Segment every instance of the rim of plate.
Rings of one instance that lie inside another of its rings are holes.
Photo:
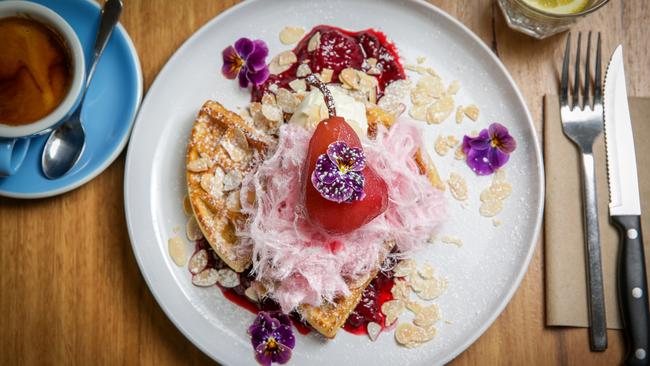
[[[137,84],[137,99],[135,107],[135,111],[129,123],[129,127],[109,156],[95,169],[88,173],[80,179],[66,186],[59,188],[36,193],[17,193],[4,190],[0,190],[0,195],[11,198],[26,199],[36,199],[56,196],[73,190],[85,184],[99,175],[115,161],[130,139],[131,132],[134,126],[142,100],[143,94],[143,74],[141,69],[141,65],[137,51],[126,29],[118,22],[117,27],[124,35],[130,53],[135,61],[135,65]],[[92,0],[83,0],[100,10],[102,9],[99,4]]]
[[[501,61],[478,36],[458,20],[439,8],[423,0],[403,0],[418,6],[424,7],[426,11],[434,12],[451,22],[474,41],[482,50],[486,52],[499,69],[515,93],[517,101],[522,105],[526,116],[526,121],[533,137],[532,145],[535,153],[539,183],[536,218],[534,224],[532,240],[521,266],[515,277],[513,285],[502,298],[496,307],[497,311],[490,315],[488,319],[459,346],[450,351],[445,359],[440,360],[440,364],[446,364],[455,358],[477,340],[494,322],[503,311],[514,295],[527,271],[539,239],[544,208],[545,182],[543,159],[540,144],[531,114],[523,97],[512,77]],[[130,145],[127,151],[124,184],[125,213],[128,231],[135,257],[142,274],[152,294],[163,311],[181,333],[204,353],[219,363],[227,364],[227,360],[220,354],[206,347],[196,339],[192,333],[180,322],[167,305],[152,279],[145,269],[144,258],[132,239],[135,235],[129,204],[130,196],[128,183],[132,173],[131,168],[133,158],[132,151],[134,145]],[[236,10],[246,7],[254,6],[264,0],[246,0],[227,9],[208,21],[193,33],[174,53],[167,61],[150,86],[149,91],[155,88],[170,65],[174,61],[212,25]],[[146,109],[149,103],[148,94],[142,103],[142,110]],[[144,201],[150,206],[150,196],[146,196]],[[138,114],[136,124],[142,116]]]

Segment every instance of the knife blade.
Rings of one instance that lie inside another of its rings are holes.
[[[610,220],[617,227],[620,237],[618,270],[618,291],[621,314],[628,342],[628,352],[625,363],[629,365],[650,365],[649,343],[650,339],[650,317],[648,309],[648,300],[645,261],[640,217],[641,213],[634,142],[626,89],[622,46],[618,45],[611,58],[606,73],[604,87],[604,112],[608,181],[610,197],[609,206]]]

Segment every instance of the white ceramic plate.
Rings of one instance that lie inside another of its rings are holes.
[[[532,255],[540,227],[543,203],[543,174],[541,154],[530,116],[516,86],[501,63],[481,41],[461,24],[438,9],[423,2],[409,0],[393,1],[358,0],[318,1],[282,0],[269,1],[254,0],[243,3],[218,16],[194,34],[167,63],[150,89],[139,113],[128,151],[125,179],[125,203],[129,232],[136,257],[148,285],[162,308],[179,329],[204,352],[225,365],[254,364],[253,352],[246,331],[254,316],[225,299],[216,287],[205,289],[192,286],[188,269],[176,267],[168,256],[167,241],[172,236],[182,236],[185,222],[182,206],[185,189],[184,161],[187,137],[195,115],[204,101],[212,97],[232,109],[246,105],[250,94],[220,75],[221,50],[242,36],[266,40],[273,55],[288,48],[278,41],[278,32],[286,25],[301,26],[307,29],[319,24],[329,24],[353,30],[375,28],[384,32],[395,42],[404,61],[414,63],[417,56],[427,56],[427,64],[435,68],[447,83],[457,79],[462,83],[456,99],[458,104],[476,103],[481,109],[480,121],[455,124],[452,117],[441,125],[428,127],[426,135],[430,144],[439,133],[458,135],[486,127],[490,122],[498,121],[509,127],[519,146],[505,169],[514,188],[498,218],[503,223],[495,228],[491,220],[478,214],[480,192],[490,184],[492,177],[476,177],[462,161],[454,160],[452,154],[442,159],[433,153],[442,177],[455,170],[468,180],[471,195],[465,208],[449,197],[450,216],[440,235],[455,235],[463,240],[461,247],[439,243],[430,246],[420,255],[450,281],[447,291],[437,300],[446,322],[439,322],[437,338],[421,347],[410,350],[397,346],[391,333],[382,334],[377,342],[341,331],[334,340],[327,341],[313,334],[298,337],[292,361],[295,365],[395,365],[399,364],[428,365],[448,362],[475,341],[499,315],[520,283]]]

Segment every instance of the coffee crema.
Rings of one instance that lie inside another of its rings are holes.
[[[63,100],[68,92],[71,83],[72,75],[70,55],[61,36],[47,26],[35,20],[18,17],[0,18],[0,124],[15,126],[29,124],[49,115]]]

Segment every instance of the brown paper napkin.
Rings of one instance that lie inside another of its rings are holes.
[[[546,307],[546,324],[550,326],[569,326],[588,327],[587,300],[581,195],[580,171],[578,151],[563,133],[561,127],[558,96],[546,95],[545,102],[544,147],[546,180],[545,233]],[[607,322],[608,328],[618,329],[622,328],[619,313],[616,280],[617,254],[619,239],[615,229],[609,222],[605,148],[603,135],[594,144],[596,168],[601,247]],[[646,233],[645,247],[646,257],[646,265],[649,269],[650,250],[648,247],[650,231],[650,162],[650,98],[630,98],[629,103],[635,142],[642,212],[642,226]]]

